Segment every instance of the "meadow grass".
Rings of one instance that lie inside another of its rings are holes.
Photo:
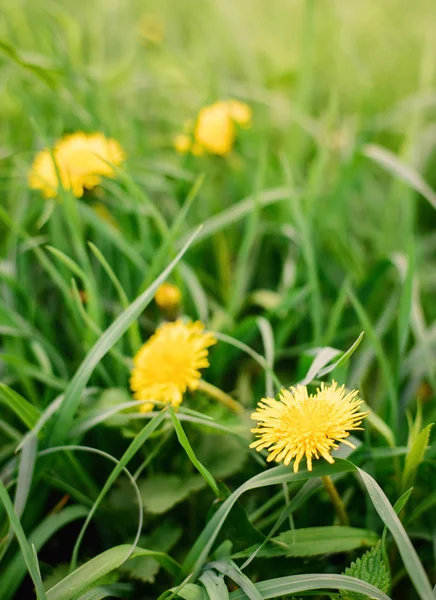
[[[435,82],[434,2],[276,0],[92,1],[19,0],[3,4],[0,26],[0,378],[0,600],[96,600],[103,598],[230,600],[307,596],[353,600],[368,598],[434,600],[436,529],[436,446],[430,429],[435,419],[436,360],[434,135]],[[250,449],[253,410],[260,399],[299,382],[311,390],[333,379],[359,392],[370,414],[352,439],[357,448],[339,447],[334,464],[316,460],[312,471],[267,465],[267,453]],[[142,413],[128,388],[133,356],[165,318],[153,298],[163,281],[171,281],[182,291],[182,316],[201,320],[216,337],[201,389],[187,394],[179,409],[159,404]],[[28,173],[37,152],[73,131],[100,132],[120,142],[127,159],[95,189],[78,199],[61,186],[55,201],[28,187]],[[207,105],[235,97],[253,109],[251,128],[237,128],[236,142],[228,156],[178,154],[173,139]],[[349,524],[342,526],[322,482],[333,481],[344,504]]]

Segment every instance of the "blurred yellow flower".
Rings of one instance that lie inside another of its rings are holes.
[[[251,127],[252,115],[252,109],[246,104],[238,100],[230,100],[225,102],[224,102],[231,117],[236,123],[242,127],[247,128]]]
[[[335,462],[330,453],[341,442],[355,448],[347,439],[351,430],[363,429],[359,426],[368,413],[358,411],[363,401],[357,398],[358,391],[345,392],[345,386],[338,387],[337,383],[333,381],[330,387],[322,383],[315,395],[309,395],[306,386],[299,386],[288,389],[282,389],[279,395],[279,400],[268,398],[263,399],[251,417],[258,422],[258,426],[251,430],[260,438],[249,446],[259,451],[266,448],[271,452],[266,460],[282,462],[287,465],[294,459],[294,472],[298,471],[300,462],[305,455],[307,462],[307,470],[312,471],[312,459],[322,457],[330,463]]]
[[[115,176],[114,166],[121,164],[125,159],[125,155],[119,143],[115,140],[106,137],[100,133],[89,134],[78,132],[61,138],[55,145],[52,151],[46,149],[38,153],[33,163],[29,176],[29,188],[41,190],[46,198],[54,198],[58,195],[59,181],[64,189],[70,189],[75,197],[81,197],[86,189],[91,189],[100,184],[102,176],[111,177]]]
[[[180,289],[176,285],[169,283],[163,283],[157,290],[154,298],[156,303],[160,309],[165,310],[172,310],[176,308],[180,305],[182,296]]]
[[[174,147],[179,153],[184,154],[190,151],[197,156],[206,153],[224,156],[230,153],[236,138],[236,129],[235,124],[245,128],[250,128],[252,119],[252,110],[248,105],[238,100],[228,100],[219,102],[200,108],[194,128],[188,129],[185,123],[184,133],[177,136],[174,141]]]
[[[216,103],[210,106],[203,107],[199,112],[194,132],[194,138],[197,143],[210,153],[223,156],[229,153],[234,143],[236,133],[234,123],[225,104],[221,103]]]
[[[184,323],[181,319],[174,322],[164,324],[158,328],[156,332],[139,350],[133,360],[134,365],[131,375],[130,384],[134,397],[139,400],[153,400],[178,406],[182,402],[183,396],[187,389],[192,391],[197,389],[201,375],[199,370],[209,367],[208,354],[208,348],[216,343],[216,339],[212,333],[204,331],[204,326],[200,321]],[[140,406],[143,412],[148,412],[154,404],[146,402]]]
[[[192,143],[190,136],[188,134],[182,133],[183,134],[178,134],[174,139],[174,146],[177,151],[181,154],[186,154],[191,149]]]

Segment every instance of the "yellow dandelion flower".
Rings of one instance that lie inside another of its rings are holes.
[[[181,301],[181,293],[180,289],[176,285],[166,282],[160,286],[157,290],[154,298],[156,303],[159,307],[164,309],[171,308],[179,305]]]
[[[239,125],[244,128],[248,128],[251,126],[252,118],[252,110],[250,106],[243,102],[238,100],[229,100],[224,103],[227,108],[229,114],[232,119]]]
[[[346,392],[345,386],[338,387],[335,381],[329,386],[322,383],[316,394],[310,396],[305,385],[280,390],[279,399],[264,398],[250,417],[258,422],[258,426],[251,430],[260,438],[249,446],[259,451],[267,448],[270,453],[267,460],[281,462],[287,465],[294,459],[294,472],[298,471],[300,462],[305,455],[307,462],[307,470],[312,471],[312,459],[322,457],[330,463],[335,462],[330,453],[341,442],[355,448],[347,439],[351,430],[358,430],[363,418],[367,416],[368,412],[360,412],[359,408],[363,401],[357,398],[358,391]]]
[[[200,370],[209,367],[208,354],[208,348],[217,342],[213,334],[204,330],[204,326],[200,321],[184,323],[181,319],[174,322],[164,324],[158,328],[156,332],[142,347],[133,359],[134,367],[131,374],[130,384],[134,397],[139,400],[153,400],[178,406],[182,401],[183,395],[188,389],[192,391],[197,389],[201,375]],[[152,405],[146,403],[140,407],[146,413]]]
[[[102,133],[87,134],[80,132],[63,137],[55,145],[52,152],[46,149],[38,153],[33,163],[29,176],[29,188],[34,189],[40,189],[46,198],[55,198],[58,194],[59,183],[58,174],[63,188],[70,189],[75,197],[81,197],[86,189],[92,189],[101,182],[101,177],[115,177],[115,171],[113,167],[122,163],[125,159],[125,155],[119,143],[115,140],[106,138]]]
[[[236,133],[234,123],[225,104],[220,102],[204,107],[199,112],[194,132],[194,136],[196,143],[210,153],[222,156],[226,155],[231,151],[235,138]]]

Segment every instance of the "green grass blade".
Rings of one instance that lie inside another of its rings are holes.
[[[398,418],[398,406],[395,382],[390,364],[379,337],[372,324],[367,313],[355,294],[353,290],[349,286],[348,295],[350,300],[358,317],[374,348],[380,363],[381,369],[384,375],[388,392],[390,403],[390,411],[391,423],[396,426]]]
[[[39,411],[19,394],[10,388],[5,383],[0,382],[0,402],[4,404],[15,413],[18,418],[30,429],[34,427],[40,416]]]
[[[436,193],[419,173],[411,166],[405,163],[395,154],[389,150],[381,146],[374,144],[366,144],[363,149],[363,154],[377,163],[383,168],[409,185],[413,189],[421,195],[436,209]]]
[[[214,571],[210,570],[205,570],[199,578],[199,581],[203,584],[207,594],[210,600],[229,600],[229,593],[226,584],[225,584],[223,576],[217,575]]]
[[[258,198],[250,196],[233,205],[229,208],[214,216],[204,222],[204,226],[201,232],[196,238],[194,245],[235,223],[250,213],[256,205],[256,201],[262,207],[268,206],[288,199],[292,190],[286,187],[281,187],[263,191],[258,194]],[[192,230],[182,239],[181,246],[192,234]]]
[[[409,451],[406,458],[401,481],[401,488],[403,492],[413,485],[416,475],[418,467],[424,458],[426,449],[428,444],[433,423],[431,423],[420,432]]]
[[[92,507],[76,540],[73,551],[71,563],[73,568],[77,565],[78,555],[81,543],[88,526],[92,518],[108,491],[121,473],[123,471],[126,473],[134,486],[140,499],[140,494],[137,489],[136,482],[131,479],[130,474],[125,467],[128,463],[139,450],[147,439],[153,433],[163,420],[165,412],[161,411],[140,431],[131,443],[119,461],[107,454],[96,450],[95,451],[113,460],[116,465],[100,492]],[[139,522],[142,523],[142,508],[139,518]],[[139,527],[137,537],[139,537],[141,527]]]
[[[89,240],[88,245],[93,253],[102,266],[115,288],[117,292],[121,305],[125,309],[127,309],[129,305],[129,300],[118,278],[101,251],[91,242]],[[128,330],[132,353],[133,354],[138,350],[141,345],[141,339],[138,322],[134,321]]]
[[[274,397],[274,381],[272,375],[274,367],[274,356],[275,352],[274,335],[273,329],[270,322],[265,317],[258,317],[257,322],[261,334],[265,352],[265,362],[268,367],[265,373],[265,391],[266,397]]]
[[[125,561],[127,557],[134,558],[144,556],[148,556],[154,558],[169,573],[173,576],[177,574],[179,566],[171,557],[164,553],[141,548],[137,548],[130,557],[131,546],[127,544],[117,546],[110,549],[93,558],[77,569],[53,587],[47,593],[47,600],[72,600],[104,576],[121,566]]]
[[[87,509],[79,505],[75,505],[66,508],[59,512],[48,515],[32,532],[29,536],[29,543],[35,546],[37,550],[43,547],[48,540],[58,531],[68,524],[78,519],[85,517],[87,513]],[[13,597],[26,574],[26,566],[21,553],[17,553],[10,563],[6,567],[2,575],[2,591],[4,600],[8,600]]]
[[[116,343],[139,316],[152,299],[158,287],[164,282],[190,246],[200,230],[199,227],[183,247],[174,259],[149,288],[142,293],[111,325],[97,341],[88,353],[65,391],[65,395],[51,429],[48,439],[48,445],[59,445],[68,437],[68,433],[72,426],[77,409],[80,403],[81,396],[95,368],[100,361]]]
[[[180,577],[182,578],[192,572],[197,573],[204,563],[211,548],[221,528],[234,505],[241,495],[250,490],[262,487],[297,481],[303,481],[328,474],[351,471],[356,470],[353,464],[338,459],[334,465],[323,464],[317,463],[311,473],[304,470],[295,473],[288,467],[280,466],[270,469],[251,478],[231,494],[223,503],[210,520],[200,535],[191,549],[184,563]]]
[[[413,290],[416,261],[415,258],[415,248],[412,240],[409,245],[407,268],[401,294],[398,317],[398,354],[400,362],[406,349],[408,340],[411,321],[411,317],[413,297]]]
[[[366,472],[358,468],[359,473],[377,512],[384,523],[391,533],[394,538],[406,569],[419,597],[423,600],[434,600],[433,591],[422,564],[402,524],[383,491],[374,479]]]
[[[102,600],[105,598],[126,598],[126,592],[130,591],[130,586],[121,584],[113,584],[115,585],[100,586],[84,593],[84,594],[77,598],[77,600]]]
[[[222,573],[235,582],[247,596],[251,600],[264,600],[262,595],[248,577],[238,568],[236,564],[222,561],[214,561],[208,564],[209,568],[213,568]]]
[[[176,415],[173,407],[170,404],[168,407],[171,419],[179,442],[194,466],[199,472],[217,497],[221,496],[219,490],[214,478],[204,465],[197,459],[193,450],[177,416]]]
[[[11,526],[18,540],[25,563],[35,586],[37,598],[39,600],[47,600],[43,585],[39,571],[39,566],[34,556],[31,545],[27,539],[19,519],[14,510],[13,505],[6,489],[2,481],[0,479],[0,500],[4,506],[10,521]]]
[[[260,591],[262,599],[276,598],[302,592],[327,589],[332,590],[345,590],[363,594],[365,598],[370,598],[376,600],[391,600],[386,594],[374,586],[358,579],[344,575],[307,574],[308,575],[297,575],[267,580],[256,584],[256,588]],[[230,600],[245,600],[249,597],[241,590],[230,593]]]

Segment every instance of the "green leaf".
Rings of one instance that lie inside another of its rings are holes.
[[[263,542],[264,536],[257,528],[253,526],[249,519],[246,511],[243,505],[238,500],[234,505],[232,510],[223,526],[222,533],[223,537],[230,540],[235,544],[240,543],[246,544],[259,543]],[[209,519],[231,495],[230,491],[223,482],[219,482],[220,498],[214,502],[208,516]]]
[[[257,557],[265,557],[286,556],[290,557],[305,556],[313,556],[331,553],[347,552],[359,548],[376,544],[380,537],[374,532],[369,530],[342,526],[327,526],[325,527],[317,527],[297,529],[286,531],[277,536],[272,538],[271,542],[258,552]],[[256,548],[251,548],[244,552],[244,555],[249,556]]]
[[[118,568],[124,563],[131,550],[131,545],[127,544],[114,547],[93,558],[86,563],[75,570],[60,582],[50,589],[47,593],[47,600],[72,600],[85,591],[96,582],[109,573]],[[149,556],[154,557],[173,577],[178,571],[179,567],[176,562],[165,553],[139,548],[137,546],[131,558],[142,556]]]
[[[215,479],[225,479],[240,471],[243,467],[249,455],[248,443],[245,447],[234,437],[228,435],[207,433],[209,434],[203,436],[197,451],[197,456],[208,469]]]
[[[170,521],[165,520],[162,524],[155,529],[149,536],[145,536],[140,539],[141,546],[146,546],[165,553],[169,552],[182,535],[182,528]],[[142,557],[137,557],[126,562],[121,568],[131,578],[140,580],[146,583],[154,583],[156,575],[159,571],[161,566],[155,558],[146,556]]]
[[[433,423],[431,423],[422,430],[414,442],[406,458],[404,469],[401,481],[401,487],[403,491],[412,486],[416,476],[418,467],[424,458],[425,452],[429,441],[430,433]]]
[[[373,585],[385,593],[389,592],[391,585],[391,578],[389,570],[387,569],[380,543],[379,543],[354,562],[346,569],[344,574],[364,581]],[[341,597],[342,600],[367,600],[368,596],[353,592],[342,592]]]
[[[145,511],[156,515],[163,514],[185,499],[193,493],[198,491],[205,486],[205,482],[201,476],[196,474],[187,477],[183,477],[173,474],[168,475],[164,474],[152,475],[138,485],[139,487],[143,501]]]
[[[5,384],[0,382],[0,402],[4,404],[17,415],[26,426],[30,429],[34,427],[39,417],[39,411],[19,394]]]

